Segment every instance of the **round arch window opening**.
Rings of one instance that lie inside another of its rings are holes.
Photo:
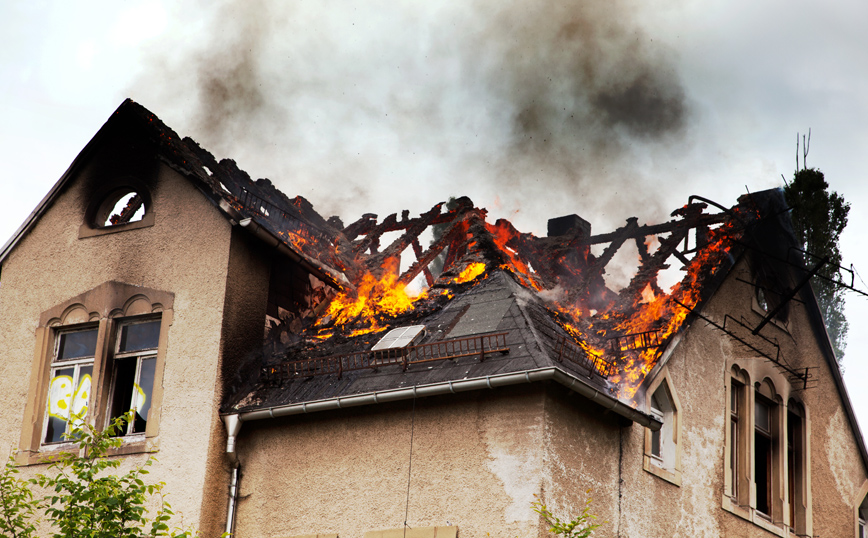
[[[140,221],[142,220],[147,210],[145,205],[143,196],[134,190],[124,189],[115,192],[108,196],[102,203],[96,217],[95,224],[100,227],[110,227]]]

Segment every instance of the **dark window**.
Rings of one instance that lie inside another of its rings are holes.
[[[767,516],[771,516],[772,446],[771,421],[771,404],[757,395],[755,403],[755,433],[754,476],[756,488],[756,509]]]
[[[112,193],[103,200],[97,211],[95,222],[94,224],[99,227],[107,227],[119,225],[142,220],[146,211],[144,199],[138,192],[130,189],[122,189]]]
[[[651,455],[662,460],[661,441],[661,435],[662,427],[661,430],[653,431],[651,433]],[[664,423],[664,414],[662,410],[662,406],[658,400],[655,392],[652,397],[651,412],[652,416]]]
[[[858,520],[859,538],[868,538],[868,496],[863,500],[858,510]]]
[[[733,380],[731,381],[730,400],[730,452],[728,460],[730,470],[731,482],[731,489],[730,493],[733,497],[737,497],[739,492],[738,483],[738,477],[740,442],[739,429],[741,418],[741,397],[743,389],[743,385]]]
[[[129,435],[145,432],[152,398],[156,365],[156,358],[161,322],[157,321],[123,324],[119,329],[117,349],[112,364],[112,379],[109,415],[110,421],[133,411],[133,418],[119,435]]]

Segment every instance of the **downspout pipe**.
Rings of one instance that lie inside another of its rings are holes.
[[[227,515],[225,532],[229,535],[234,536],[234,530],[235,518],[239,488],[240,462],[236,450],[236,440],[242,424],[241,418],[237,415],[223,415],[222,418],[228,434],[226,452],[230,462],[231,466],[229,490],[229,501]]]

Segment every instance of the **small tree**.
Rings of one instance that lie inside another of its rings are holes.
[[[841,281],[840,266],[843,261],[838,238],[847,225],[850,206],[836,191],[830,191],[824,175],[819,169],[807,168],[805,163],[810,141],[803,138],[803,168],[798,169],[798,146],[797,151],[797,168],[792,182],[786,183],[784,190],[785,198],[792,211],[793,226],[802,248],[808,253],[805,260],[809,268],[827,256],[829,261],[818,273],[822,278],[812,278],[812,286],[814,290],[839,362],[843,359],[849,326],[844,313],[845,301],[842,288],[831,281]]]
[[[589,498],[585,501],[585,506],[581,514],[569,521],[563,521],[552,514],[545,504],[538,499],[534,501],[531,505],[536,513],[540,514],[552,533],[565,538],[586,538],[591,536],[596,528],[600,527],[600,524],[592,523],[597,517],[590,512],[591,499]],[[589,489],[586,493],[590,493]]]
[[[41,512],[53,530],[52,538],[120,538],[161,537],[189,538],[196,534],[185,530],[170,530],[169,522],[173,513],[162,492],[164,483],[147,484],[144,478],[153,462],[153,457],[122,475],[111,474],[122,464],[122,459],[109,457],[110,450],[121,446],[122,440],[117,435],[123,428],[128,416],[114,420],[105,430],[99,431],[87,424],[69,434],[68,439],[75,440],[80,453],[61,453],[49,467],[49,474],[40,474],[28,481],[20,480],[11,456],[0,476],[0,528],[4,537],[29,538],[36,535],[35,514]],[[159,497],[158,507],[152,517],[146,507],[152,497]],[[47,493],[42,497],[36,497],[31,489],[34,484]]]

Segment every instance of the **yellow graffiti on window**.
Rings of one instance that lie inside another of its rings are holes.
[[[77,390],[73,391],[73,378],[67,375],[58,375],[51,380],[49,388],[48,405],[48,415],[68,422],[71,412],[74,417],[72,427],[80,427],[88,411],[88,400],[91,387],[91,375],[82,375]]]
[[[135,410],[136,414],[140,414],[145,404],[147,398],[144,392],[138,383],[134,383],[134,395],[133,401],[131,406],[131,410]]]

